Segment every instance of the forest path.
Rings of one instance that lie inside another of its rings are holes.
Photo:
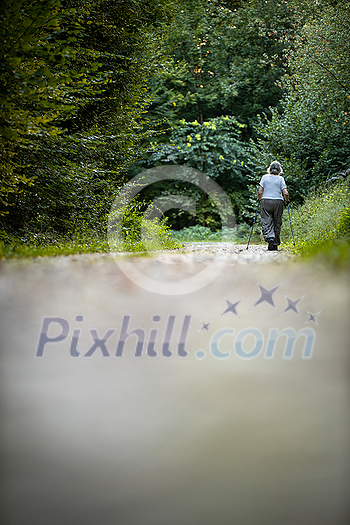
[[[288,250],[270,251],[267,250],[267,244],[263,245],[258,245],[250,244],[247,250],[247,244],[235,244],[227,242],[189,242],[183,243],[184,247],[176,251],[179,252],[190,252],[195,253],[200,252],[204,254],[209,254],[213,256],[225,259],[227,261],[234,261],[238,263],[259,262],[267,263],[268,262],[278,261],[282,262],[292,257],[292,255]]]
[[[116,524],[131,525],[181,525],[243,524],[328,525],[348,523],[349,459],[349,276],[312,264],[305,264],[283,252],[266,252],[267,247],[194,242],[181,250],[144,256],[130,255],[92,254],[2,262],[0,269],[1,426],[2,444],[2,512],[6,525]],[[274,346],[274,337],[284,331]]]

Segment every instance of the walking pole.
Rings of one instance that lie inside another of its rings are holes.
[[[290,224],[292,236],[294,246],[295,246],[295,242],[294,237],[292,225],[290,211],[289,207],[289,203],[288,201],[287,205],[289,217]]]
[[[259,207],[260,202],[259,201],[256,209],[256,210],[254,219],[250,234],[247,246],[246,250],[247,249],[248,249],[253,230],[256,220]]]

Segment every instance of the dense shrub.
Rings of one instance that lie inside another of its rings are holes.
[[[348,239],[350,239],[350,206],[348,206],[348,207],[342,210],[339,216],[339,219],[336,231],[338,237],[344,237]]]
[[[150,250],[169,249],[175,248],[180,245],[172,238],[171,231],[165,220],[152,219],[145,220],[143,216],[144,203],[132,203],[127,209],[123,210],[123,214],[121,226],[121,237],[118,243],[112,245],[108,242],[106,232],[95,231],[95,233],[90,230],[78,232],[71,237],[56,238],[48,234],[32,235],[24,240],[12,235],[0,230],[0,258],[10,258],[65,255],[78,253],[99,252],[138,252]]]
[[[348,181],[342,181],[332,186],[334,187],[325,186],[318,191],[312,192],[301,206],[291,209],[292,222],[296,244],[300,250],[307,246],[327,240],[334,240],[348,235],[348,221],[350,200],[350,186]],[[287,241],[291,242],[291,233],[288,219],[285,213],[282,230],[283,238]]]
[[[275,158],[282,163],[287,183],[294,201],[300,205],[311,189],[316,189],[337,173],[350,166],[350,77],[348,64],[350,57],[350,2],[346,0],[341,2],[317,2],[317,16],[311,16],[299,32],[292,51],[286,57],[290,73],[282,78],[281,86],[285,93],[279,107],[271,108],[271,118],[267,119],[263,114],[256,129],[256,139],[252,146],[252,153],[259,175]],[[256,182],[254,177],[251,182]]]
[[[336,183],[332,187],[326,186],[307,197],[303,205],[291,209],[292,222],[296,246],[294,252],[308,256],[315,256],[338,263],[345,264],[350,264],[350,181],[346,180]],[[292,238],[288,218],[285,216],[282,228],[282,237],[285,242],[285,246],[292,248]]]

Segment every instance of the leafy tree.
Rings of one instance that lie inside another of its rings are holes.
[[[159,149],[153,145],[144,165],[151,167],[153,163],[170,163],[188,164],[211,175],[231,195],[238,219],[242,218],[243,206],[248,196],[247,182],[248,168],[253,169],[241,142],[249,138],[260,112],[270,112],[269,107],[277,105],[282,95],[282,87],[276,84],[287,69],[285,54],[292,46],[297,24],[295,9],[286,1],[269,0],[263,3],[257,0],[249,2],[193,0],[179,0],[179,8],[169,29],[169,35],[165,42],[168,59],[167,65],[152,77],[150,87],[154,98],[148,114],[151,121],[162,122],[166,134],[157,138]],[[197,221],[204,225],[218,228],[217,216],[210,214],[211,206],[207,202],[205,216],[197,215]],[[219,131],[218,127],[238,122],[246,124],[240,130],[239,146],[236,138],[227,130]],[[200,127],[201,142],[197,141],[191,127],[195,121]],[[239,172],[236,154],[239,150],[245,167]],[[170,214],[173,226],[178,227],[185,224]],[[201,201],[203,210],[206,197],[197,195],[197,201]],[[134,174],[141,166],[137,163],[130,173]],[[208,126],[217,118],[216,129]]]
[[[79,0],[37,0],[30,2],[23,0],[6,0],[7,9],[1,20],[1,34],[5,43],[0,78],[2,87],[1,142],[3,183],[1,188],[3,212],[9,212],[4,225],[6,230],[21,233],[26,239],[31,232],[38,236],[41,232],[67,234],[83,224],[101,229],[113,194],[123,179],[126,168],[137,156],[137,146],[145,134],[143,116],[149,100],[146,82],[156,63],[157,45],[164,16],[171,12],[165,1],[135,0],[131,2],[104,0],[83,2]]]
[[[282,85],[286,91],[282,115],[274,109],[271,121],[260,125],[259,130],[261,137],[254,148],[258,171],[275,158],[279,159],[285,167],[286,177],[297,200],[301,201],[310,190],[329,178],[335,173],[350,164],[350,128],[349,124],[350,106],[350,74],[348,66],[350,55],[350,2],[322,6],[317,13],[312,15],[304,26],[297,41],[296,49],[288,57],[291,74],[283,79]]]
[[[200,123],[209,118],[224,115],[234,116],[244,123],[248,124],[246,131],[250,132],[257,114],[279,103],[283,90],[276,83],[284,73],[286,65],[283,53],[291,47],[296,24],[294,10],[287,1],[278,2],[274,0],[246,2],[225,2],[201,0],[181,0],[179,9],[169,30],[167,45],[169,60],[167,67],[153,78],[151,86],[155,97],[150,112],[151,117],[159,120],[164,119],[171,125],[184,118],[189,121],[196,119]]]
[[[1,188],[0,197],[2,206],[8,205],[7,195],[16,191],[20,183],[26,184],[30,183],[16,157],[17,149],[33,147],[33,137],[57,134],[58,130],[53,123],[59,113],[72,111],[72,104],[64,96],[65,88],[72,79],[72,73],[58,68],[66,65],[76,51],[71,47],[72,41],[76,42],[78,29],[72,20],[72,11],[68,9],[60,9],[61,4],[59,0],[29,2],[25,0],[5,0],[3,9],[0,16],[0,36],[2,43],[2,50],[0,60],[0,135]],[[96,66],[92,63],[91,68]]]
[[[185,165],[196,169],[214,179],[231,198],[237,219],[240,219],[241,208],[247,196],[246,190],[248,165],[249,161],[245,146],[241,139],[241,134],[245,127],[233,117],[226,116],[209,119],[201,124],[196,120],[192,122],[181,120],[178,126],[172,130],[170,141],[165,144],[152,143],[147,159],[133,167],[136,173],[154,166],[171,164]],[[161,183],[143,193],[143,197],[153,200],[160,193],[164,195],[180,192],[191,196],[197,203],[196,217],[191,220],[186,212],[168,213],[169,223],[173,228],[177,229],[196,222],[215,230],[220,227],[220,220],[207,196],[196,187],[177,181]]]

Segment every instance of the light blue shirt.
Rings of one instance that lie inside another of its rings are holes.
[[[282,190],[286,188],[286,184],[284,178],[279,175],[275,175],[267,174],[262,177],[260,182],[260,186],[262,186],[264,190],[263,195],[263,199],[278,199],[283,200],[282,194]]]

